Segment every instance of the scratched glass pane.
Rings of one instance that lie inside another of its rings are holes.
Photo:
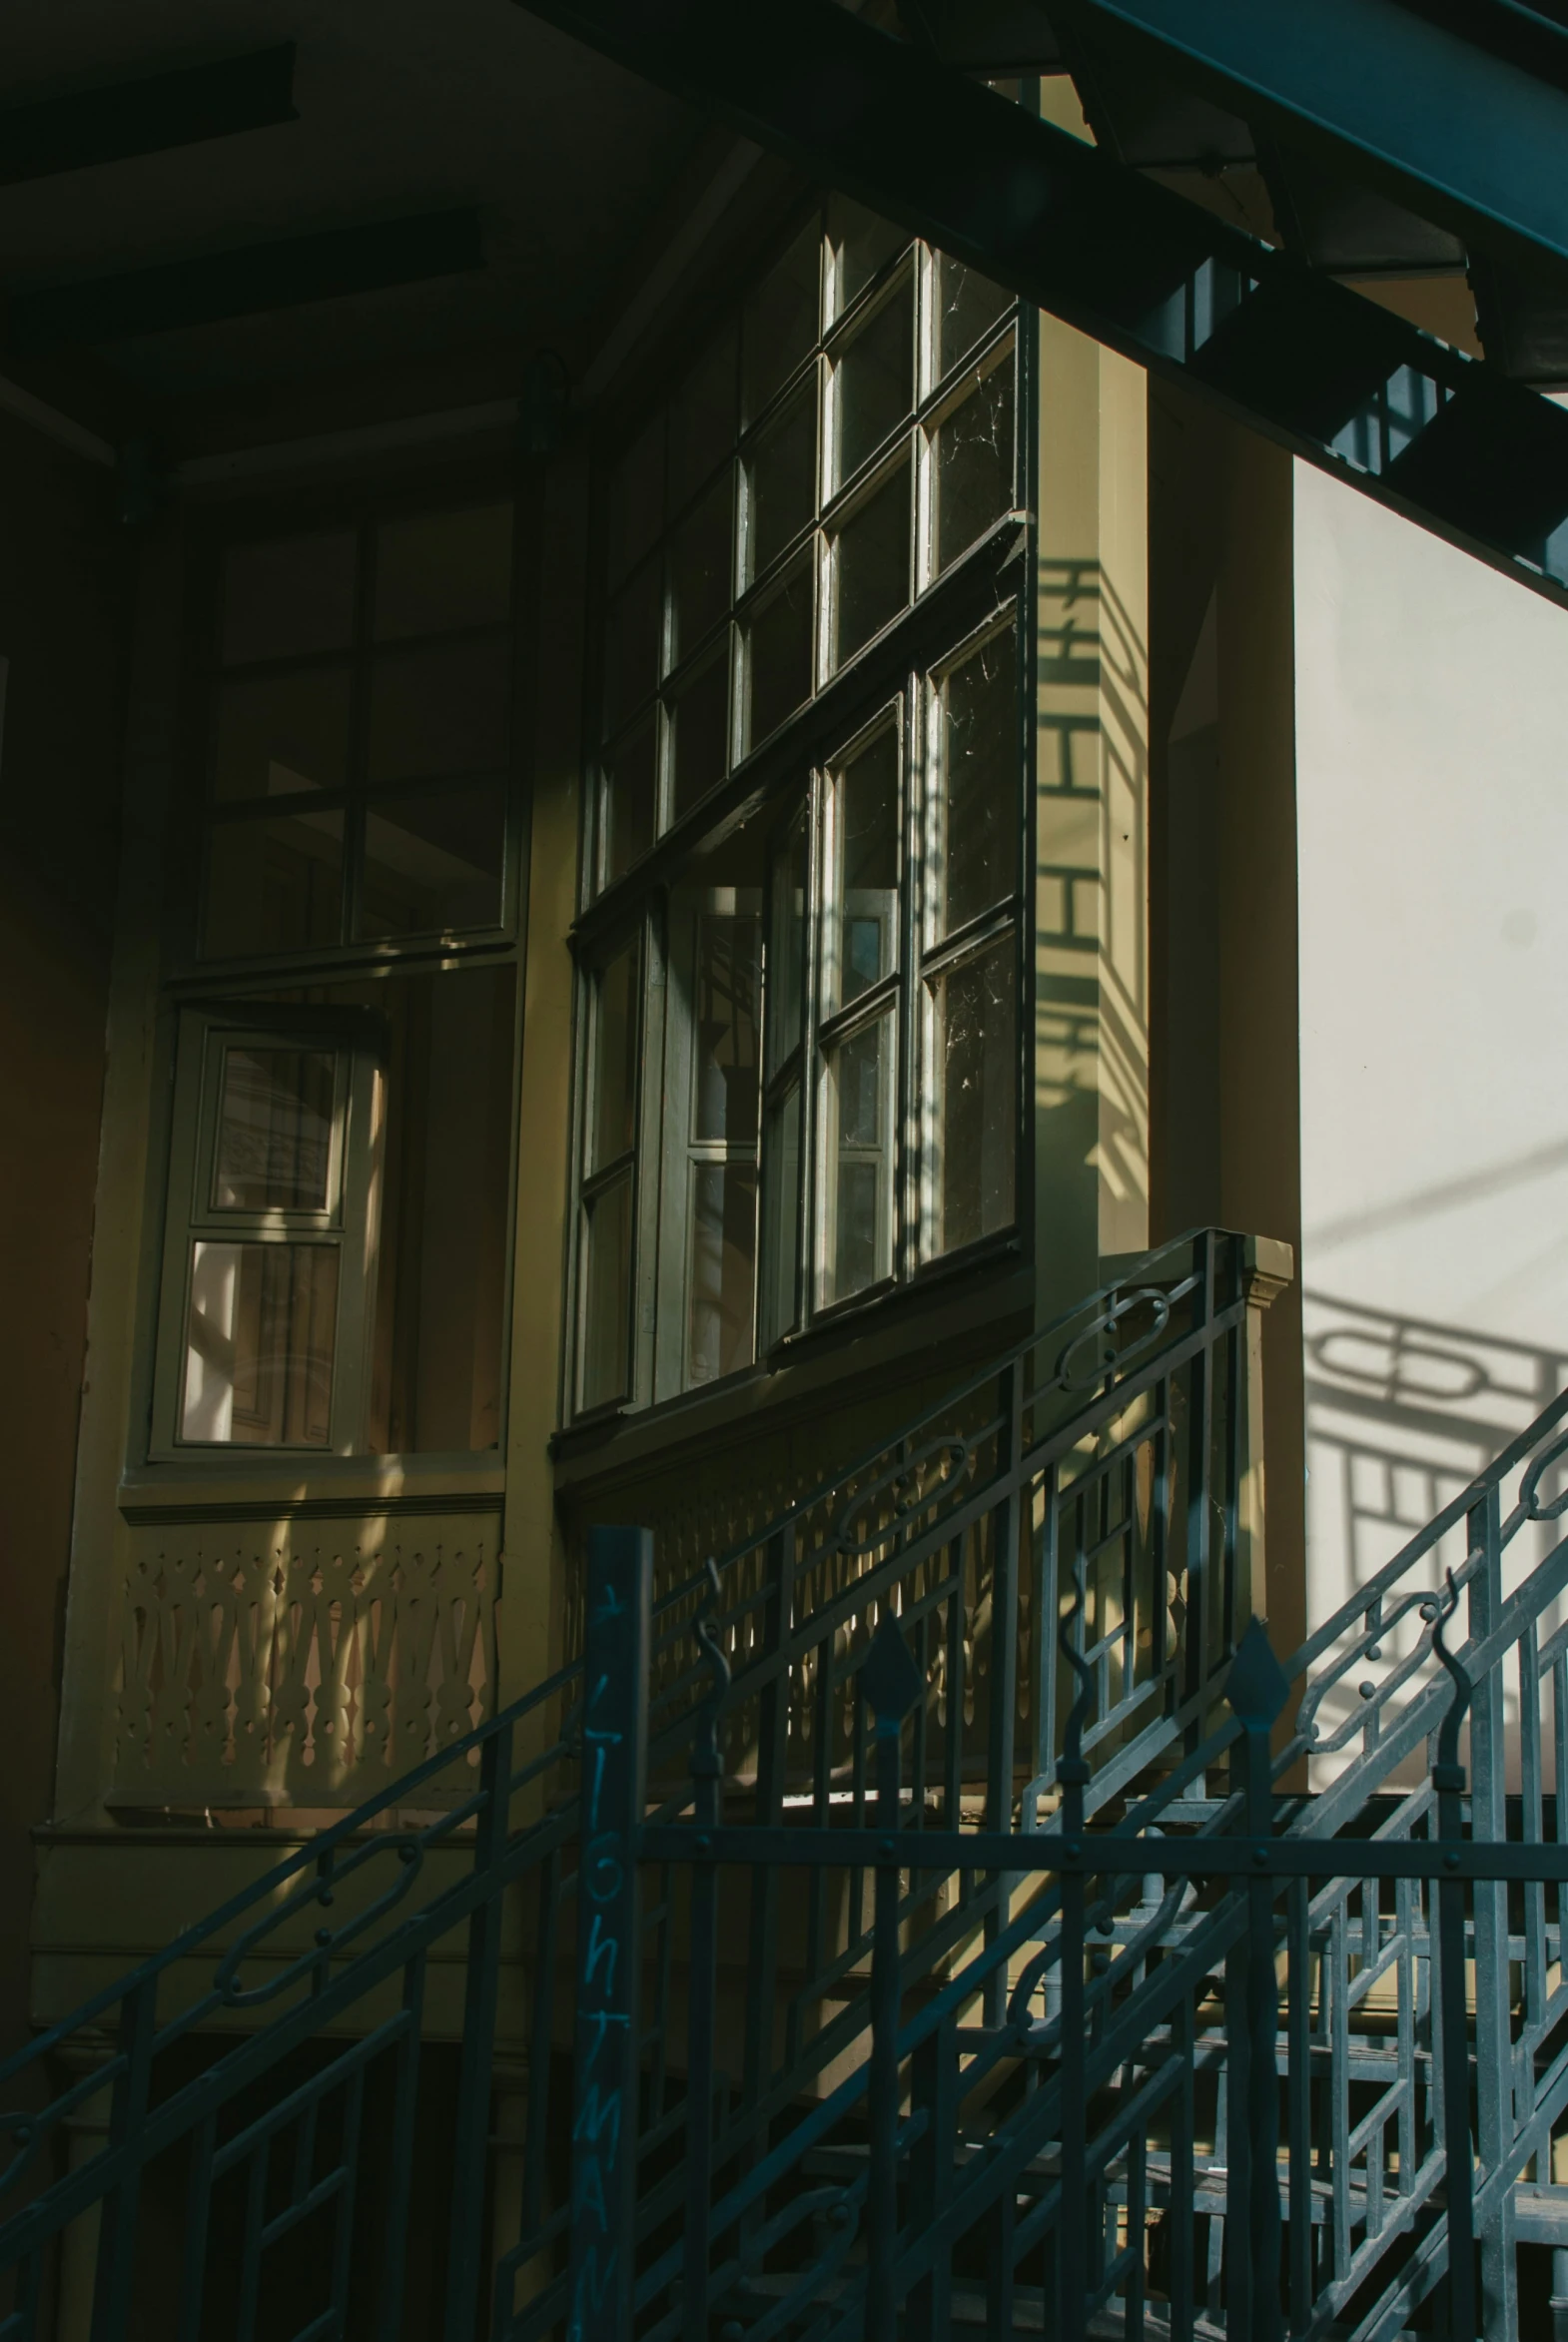
[[[1016,640],[1011,626],[957,664],[944,679],[939,698],[939,784],[933,857],[934,924],[937,934],[950,933],[1015,892],[1017,884],[1023,753],[1019,739]]]
[[[594,979],[593,1088],[590,1121],[590,1170],[604,1168],[631,1150],[634,1142],[639,1044],[638,988],[639,948],[634,940],[607,963]]]
[[[886,482],[842,525],[834,540],[835,666],[843,664],[908,605],[910,585],[910,476],[908,463],[900,463]]]
[[[1014,407],[1012,364],[1005,360],[937,426],[933,470],[934,505],[933,568],[938,574],[973,543],[1014,501]]]
[[[882,981],[897,964],[900,809],[898,731],[890,725],[843,767],[832,785],[824,931],[823,1015],[831,1016]]]
[[[906,231],[846,197],[838,196],[829,203],[828,221],[829,304],[832,316],[839,317],[892,259],[910,242]]]
[[[815,382],[808,381],[756,442],[746,464],[745,576],[748,583],[759,577],[810,521],[816,508],[817,397]]]
[[[1009,1225],[1013,1219],[1017,1139],[1016,993],[1014,941],[1010,931],[977,957],[936,978],[931,984],[933,1069],[939,1123],[934,1150],[931,1248],[934,1253],[950,1251]]]
[[[826,1052],[821,1090],[822,1152],[826,1191],[823,1198],[823,1234],[818,1276],[820,1300],[825,1304],[849,1297],[892,1273],[894,1233],[894,1164],[895,1024],[889,1010]]]
[[[836,359],[832,372],[834,486],[843,485],[909,414],[913,401],[914,368],[914,287],[912,275],[906,275],[902,284],[875,312]]]
[[[943,377],[996,326],[1013,305],[1013,295],[945,254],[937,256],[937,298],[938,308],[937,357],[939,377]]]
[[[813,617],[813,564],[806,558],[787,571],[777,587],[758,605],[746,629],[746,691],[745,748],[756,747],[811,696],[812,681]]]

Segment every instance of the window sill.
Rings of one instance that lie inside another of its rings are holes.
[[[741,1443],[764,1422],[771,1425],[793,1413],[812,1413],[847,1384],[861,1385],[870,1374],[889,1392],[937,1371],[979,1363],[1029,1333],[1036,1298],[1034,1274],[1012,1241],[988,1258],[955,1263],[952,1275],[926,1279],[847,1312],[781,1348],[773,1358],[723,1382],[639,1409],[628,1409],[562,1430],[552,1444],[557,1492],[566,1496],[655,1463],[661,1468],[684,1452],[711,1454],[716,1444]]]
[[[229,1462],[151,1463],[126,1471],[117,1497],[123,1518],[149,1524],[189,1517],[255,1519],[297,1514],[350,1517],[373,1511],[424,1513],[496,1509],[504,1493],[506,1472],[498,1454],[492,1453],[407,1457],[304,1457],[296,1453],[269,1461],[248,1457]]]

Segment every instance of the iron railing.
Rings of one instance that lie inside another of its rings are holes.
[[[1464,1889],[1485,2334],[1506,2334],[1514,2233],[1551,2235],[1550,2132],[1562,2100],[1559,1833],[1534,1726],[1508,1734],[1502,1676],[1543,1682],[1568,1715],[1565,1651],[1549,1617],[1566,1569],[1549,1527],[1565,1397],[1295,1657],[1305,1719],[1265,1772],[1226,1707],[1255,1540],[1243,1240],[1208,1231],[1153,1257],[696,1577],[654,1590],[647,1539],[603,1533],[583,1605],[586,1656],[304,1848],[0,2069],[12,2147],[0,2260],[12,2286],[0,2338],[42,2335],[50,2297],[92,2342],[133,2335],[540,2337],[592,2332],[813,2338],[898,2317],[934,2339],[978,2317],[1009,2336],[1065,2293],[1066,2313],[1196,2332],[1266,2297],[1265,2186],[1240,2186],[1264,2031],[1305,2085],[1285,2094],[1278,2180],[1296,2331],[1391,2335],[1438,2285],[1446,2250],[1440,1977],[1458,1972],[1430,1926],[1433,1877]],[[1469,1612],[1471,1840],[1456,1844],[1449,1791],[1403,1777],[1449,1711],[1429,1608],[1448,1557]],[[1508,1763],[1520,1768],[1524,1844],[1502,1846]],[[1262,1922],[1288,1968],[1282,2015],[1267,1996]],[[1294,1778],[1314,1741],[1325,1779],[1308,1799]]]

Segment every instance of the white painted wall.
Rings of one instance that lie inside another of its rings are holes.
[[[1307,1323],[1309,1617],[1321,1620],[1568,1377],[1568,615],[1309,467],[1297,465],[1295,501],[1303,1273]]]

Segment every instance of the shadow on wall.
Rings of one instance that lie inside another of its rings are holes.
[[[1357,1591],[1512,1441],[1568,1383],[1568,1349],[1550,1349],[1339,1299],[1309,1285],[1303,1294],[1307,1468],[1308,1623],[1320,1623]],[[1510,1551],[1504,1585],[1510,1589],[1556,1540],[1556,1530],[1524,1530]],[[1435,1588],[1445,1568],[1462,1563],[1466,1544],[1462,1523],[1423,1564]],[[1349,1686],[1337,1709],[1325,1706],[1323,1724],[1344,1720],[1355,1705]],[[1543,1638],[1560,1613],[1556,1603],[1542,1617]],[[1515,1733],[1510,1729],[1510,1778],[1516,1778]],[[1517,1703],[1510,1687],[1507,1722],[1516,1724]],[[1420,1629],[1412,1618],[1394,1641]]]

